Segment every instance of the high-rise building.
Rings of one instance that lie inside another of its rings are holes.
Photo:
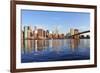
[[[24,29],[24,47],[26,50],[30,50],[28,49],[31,48],[31,44],[30,39],[32,39],[32,35],[33,31],[32,33],[32,27],[30,26],[25,26]]]
[[[28,38],[27,37],[27,29],[28,31],[27,26],[25,26],[24,29],[24,39]]]
[[[58,36],[59,39],[64,39],[64,34],[59,34],[59,38]]]
[[[28,28],[27,31],[27,37],[28,39],[32,39],[33,34],[32,27],[30,26],[26,27]]]
[[[46,31],[45,31],[42,29],[37,29],[37,35],[38,39],[45,39],[46,37]]]
[[[46,30],[46,38],[49,38],[49,30]]]
[[[72,27],[70,30],[70,35],[74,35],[74,29]]]
[[[33,27],[29,26],[27,28],[27,45],[28,51],[30,51],[32,47],[32,45],[31,41],[33,34],[32,28]]]
[[[37,33],[37,28],[38,27],[34,26],[33,37],[35,39],[37,39],[37,35],[38,31]]]

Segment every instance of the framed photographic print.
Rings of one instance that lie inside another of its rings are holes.
[[[52,70],[66,69],[83,68],[96,67],[97,65],[97,7],[92,5],[82,5],[72,4],[52,3],[43,2],[23,1],[11,1],[11,72],[20,72],[33,71]]]

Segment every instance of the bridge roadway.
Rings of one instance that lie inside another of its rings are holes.
[[[70,36],[72,37],[73,36],[82,34],[90,32],[90,30],[85,31],[81,32],[80,32],[76,34]]]

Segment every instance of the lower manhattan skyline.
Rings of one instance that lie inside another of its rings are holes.
[[[64,34],[68,33],[71,28],[78,29],[81,31],[89,30],[90,28],[90,15],[89,13],[75,12],[64,12],[58,11],[60,12],[52,11],[46,11],[32,10],[22,10],[21,12],[22,16],[21,14],[22,18],[21,21],[22,27],[26,26],[30,26],[34,27],[35,26],[39,28],[46,29],[44,30],[49,30],[50,32],[55,31],[56,27],[59,31],[59,33],[63,33]]]
[[[56,61],[73,60],[86,60],[90,59],[90,38],[91,38],[89,34],[90,34],[90,13],[86,12],[72,12],[56,11],[52,11],[34,10],[21,10],[21,27],[22,25],[21,34],[21,61],[22,63],[35,62],[39,62]]]

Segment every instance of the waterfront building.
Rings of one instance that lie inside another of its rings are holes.
[[[56,26],[54,30],[52,32],[52,38],[54,39],[58,39],[58,35],[59,37],[58,33],[59,33],[57,26]]]
[[[90,39],[90,35],[86,35],[86,38],[89,39]]]
[[[29,51],[31,51],[32,45],[31,40],[33,35],[32,28],[33,27],[29,26],[27,28],[27,47]]]
[[[70,30],[70,35],[74,35],[74,29],[72,27]]]
[[[34,26],[34,29],[33,34],[35,40],[37,37],[37,28],[38,27]]]
[[[48,39],[52,39],[53,38],[52,34],[49,34],[48,37]]]
[[[52,34],[53,34],[50,30],[49,32],[48,39],[52,39],[53,38]]]
[[[59,34],[59,39],[64,39],[65,38],[64,34]]]
[[[70,32],[68,33],[66,33],[65,38],[70,38],[71,34],[70,36]]]
[[[46,30],[46,37],[48,40],[49,36],[49,30]]]
[[[28,38],[27,37],[27,26],[25,26],[24,29],[24,39]]]
[[[24,47],[26,51],[30,51],[29,50],[32,46],[31,41],[32,37],[31,39],[32,35],[32,27],[30,26],[25,26],[24,29]]]
[[[46,31],[42,29],[38,29],[37,31],[38,33],[37,34],[39,39],[46,39]]]
[[[32,39],[33,34],[32,27],[30,26],[28,26],[27,33],[27,39]]]
[[[35,26],[34,25],[33,36],[32,38],[35,39],[37,38],[37,27]]]

